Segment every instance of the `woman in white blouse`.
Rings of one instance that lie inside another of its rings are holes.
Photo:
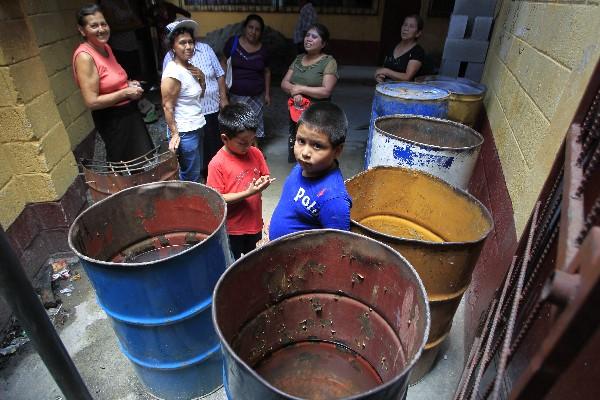
[[[195,51],[195,45],[194,30],[198,27],[194,20],[182,20],[169,32],[168,37],[173,60],[168,62],[163,72],[161,83],[162,103],[166,122],[170,132],[169,150],[177,152],[180,166],[180,179],[198,182],[200,181],[203,152],[201,144],[203,139],[203,128],[206,123],[201,106],[200,101],[206,87],[203,71],[189,63]]]
[[[195,44],[195,51],[190,61],[191,64],[197,67],[203,72],[205,77],[206,87],[204,94],[200,101],[202,111],[206,121],[204,128],[204,139],[201,145],[203,149],[203,162],[201,170],[201,174],[203,178],[207,178],[207,168],[210,161],[223,145],[220,136],[218,121],[219,110],[228,104],[227,91],[225,80],[225,74],[218,58],[213,50],[208,44],[197,41]],[[164,57],[162,68],[164,70],[169,62],[173,60],[174,56],[172,51],[167,51]],[[167,25],[165,31],[165,37],[178,25],[179,21],[175,21]]]

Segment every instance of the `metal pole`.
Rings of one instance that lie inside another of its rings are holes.
[[[24,328],[40,356],[65,397],[70,400],[89,400],[93,399],[52,324],[43,306],[38,298],[21,265],[9,243],[3,228],[0,225],[0,293],[13,310],[19,322]]]

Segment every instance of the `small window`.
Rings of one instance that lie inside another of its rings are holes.
[[[244,12],[290,12],[294,13],[298,12],[298,0],[196,0],[183,0],[187,9],[199,11]],[[313,4],[319,14],[350,14],[377,15],[379,0],[314,0]]]

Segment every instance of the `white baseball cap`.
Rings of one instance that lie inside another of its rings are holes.
[[[189,19],[183,19],[181,20],[177,20],[171,23],[170,23],[166,26],[167,36],[170,38],[171,33],[177,29],[180,28],[188,28],[194,31],[194,36],[196,33],[196,31],[199,27],[198,23],[193,20]]]

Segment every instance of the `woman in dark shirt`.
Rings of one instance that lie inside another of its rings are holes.
[[[225,45],[223,53],[225,58],[221,61],[225,67],[225,59],[231,56],[233,76],[232,85],[229,91],[229,102],[234,103],[245,103],[249,105],[258,117],[259,123],[255,136],[259,139],[264,138],[264,130],[263,111],[264,105],[270,105],[270,93],[271,73],[269,67],[269,54],[261,42],[262,34],[265,28],[263,18],[255,14],[247,15],[243,25],[243,34],[237,37],[237,47],[232,51],[236,36],[230,38]]]
[[[401,32],[401,41],[396,45],[391,54],[386,57],[382,68],[378,68],[375,72],[375,78],[378,83],[388,80],[397,81],[411,81],[416,75],[424,62],[425,53],[422,47],[417,44],[417,39],[421,36],[423,28],[423,19],[418,15],[414,14],[406,17],[402,25]]]

